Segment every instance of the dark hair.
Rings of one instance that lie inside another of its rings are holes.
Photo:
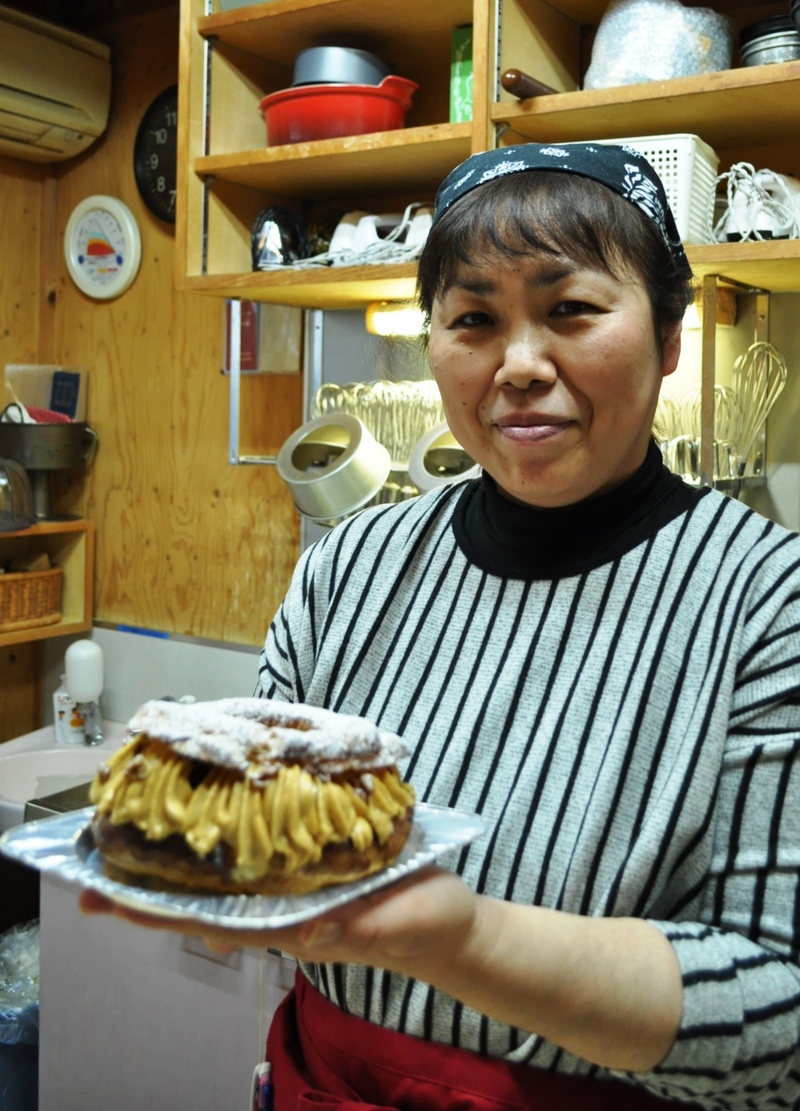
[[[513,258],[534,252],[567,258],[583,266],[603,269],[617,279],[630,270],[640,276],[649,295],[657,344],[661,347],[670,326],[680,322],[692,298],[691,270],[677,266],[657,227],[634,204],[594,180],[569,172],[531,170],[499,177],[467,193],[440,217],[429,233],[418,264],[417,298],[429,321],[435,298],[443,294],[453,283],[459,265],[471,265],[488,254]]]

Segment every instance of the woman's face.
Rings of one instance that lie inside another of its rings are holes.
[[[644,461],[662,377],[675,369],[680,351],[680,326],[676,326],[658,351],[648,293],[636,274],[619,280],[602,270],[586,269],[569,260],[539,254],[513,258],[494,256],[479,265],[461,266],[453,283],[433,304],[429,345],[430,363],[441,393],[448,424],[458,442],[494,478],[502,492],[513,501],[545,507],[563,506],[608,491],[630,477]]]

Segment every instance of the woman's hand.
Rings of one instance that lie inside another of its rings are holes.
[[[96,892],[84,890],[78,903],[85,913],[109,913],[142,926],[198,936],[214,951],[228,951],[241,947],[272,947],[303,960],[325,963],[334,962],[365,964],[418,976],[418,966],[432,962],[467,945],[475,920],[476,897],[460,878],[440,868],[430,867],[406,879],[300,925],[278,929],[231,929],[141,912],[116,904]]]
[[[201,936],[211,950],[226,952],[241,946],[274,947],[305,961],[361,964],[401,973],[433,985],[481,1014],[546,1038],[576,1055],[607,1068],[647,1072],[662,1060],[672,1046],[681,1018],[682,988],[680,968],[668,939],[647,921],[631,918],[592,918],[475,895],[458,876],[433,866],[400,882],[298,926],[275,930],[224,929],[148,915],[117,906],[88,891],[81,894],[81,908],[87,912],[108,911],[137,924]]]

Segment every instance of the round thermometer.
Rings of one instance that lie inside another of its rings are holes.
[[[138,226],[130,209],[122,202],[110,196],[96,195],[87,198],[76,206],[69,219],[65,234],[64,247],[67,266],[72,279],[81,291],[95,299],[111,299],[120,295],[129,287],[137,275],[141,259],[141,239]]]

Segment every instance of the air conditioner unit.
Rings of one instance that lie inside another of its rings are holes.
[[[104,132],[108,120],[111,85],[110,50],[105,44],[0,4],[0,154],[36,162],[53,162],[65,160],[83,151]]]

